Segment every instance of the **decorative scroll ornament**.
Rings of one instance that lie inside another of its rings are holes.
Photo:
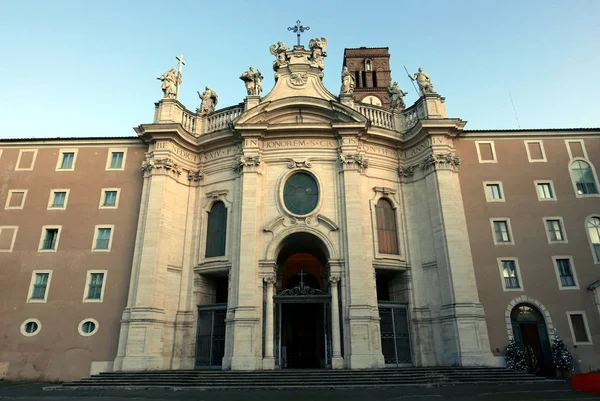
[[[454,154],[450,153],[441,153],[439,154],[431,154],[426,157],[420,164],[421,169],[425,170],[431,166],[438,166],[442,168],[449,168],[456,167],[460,165],[460,157]]]
[[[412,177],[414,174],[414,166],[402,166],[398,168],[398,173],[400,177]]]
[[[302,86],[306,84],[308,80],[308,74],[306,73],[292,73],[290,77],[290,83],[295,86]]]
[[[341,278],[338,276],[331,276],[329,279],[330,284],[335,285],[340,282]]]
[[[297,161],[293,159],[289,159],[287,166],[289,169],[300,168],[310,168],[312,167],[312,163],[308,159],[301,161]]]
[[[233,167],[234,171],[238,172],[242,172],[243,171],[247,168],[258,167],[261,163],[261,161],[260,156],[246,156],[242,155]]]
[[[204,174],[202,170],[192,171],[190,170],[188,173],[188,180],[197,182],[198,181],[202,180]]]
[[[276,280],[277,279],[273,276],[269,276],[267,277],[263,277],[264,284],[271,285],[275,284]]]
[[[368,159],[367,159],[361,154],[346,154],[340,153],[339,155],[342,166],[346,168],[356,167],[364,169],[368,167],[369,163]]]
[[[178,175],[182,174],[182,170],[180,166],[170,158],[155,158],[153,152],[151,152],[146,155],[146,159],[142,162],[141,167],[143,173],[147,173],[151,174],[153,171],[160,172],[161,170],[165,172],[171,172]]]
[[[284,290],[279,293],[280,296],[301,296],[320,295],[324,295],[324,292],[322,290],[313,288],[308,286],[301,282],[298,286],[288,289]]]

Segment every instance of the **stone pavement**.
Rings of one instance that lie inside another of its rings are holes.
[[[375,401],[452,400],[501,401],[550,400],[554,401],[573,400],[600,400],[600,394],[575,393],[570,390],[570,385],[566,383],[555,383],[547,385],[461,386],[452,386],[427,388],[417,387],[386,389],[338,390],[258,391],[197,391],[191,390],[179,391],[157,390],[104,390],[100,391],[76,390],[44,391],[44,387],[51,385],[47,383],[0,383],[0,400],[31,401],[45,400],[50,401],[72,401],[83,398],[87,401],[132,400],[183,400],[206,401],[299,401],[303,400],[316,401],[353,401],[364,400]]]

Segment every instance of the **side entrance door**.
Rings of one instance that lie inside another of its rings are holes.
[[[383,302],[379,302],[380,327],[382,350],[386,366],[404,366],[412,364],[410,345],[409,331],[407,311],[407,305],[401,303]]]
[[[198,306],[198,320],[197,331],[196,354],[196,361],[195,365],[197,369],[220,369],[222,365],[222,360],[224,356],[225,342],[225,328],[226,304],[213,304],[215,305]]]

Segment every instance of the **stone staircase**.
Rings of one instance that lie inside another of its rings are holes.
[[[136,390],[140,389],[201,390],[244,390],[327,389],[378,388],[403,387],[426,387],[459,385],[528,384],[546,384],[560,382],[563,380],[550,379],[500,368],[453,368],[449,367],[423,368],[416,367],[370,370],[288,370],[266,371],[206,371],[192,370],[170,371],[118,372],[103,373],[46,389],[50,390],[87,389],[123,389]]]

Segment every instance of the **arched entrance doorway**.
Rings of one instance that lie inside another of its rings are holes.
[[[274,300],[275,306],[275,364],[280,368],[331,368],[331,295],[329,282],[328,255],[327,249],[320,239],[308,233],[293,233],[282,242],[277,259],[277,276]]]
[[[511,322],[516,343],[520,345],[525,352],[531,373],[542,375],[548,375],[554,373],[550,346],[546,324],[542,314],[537,308],[529,304],[518,304],[513,309],[511,313]]]

